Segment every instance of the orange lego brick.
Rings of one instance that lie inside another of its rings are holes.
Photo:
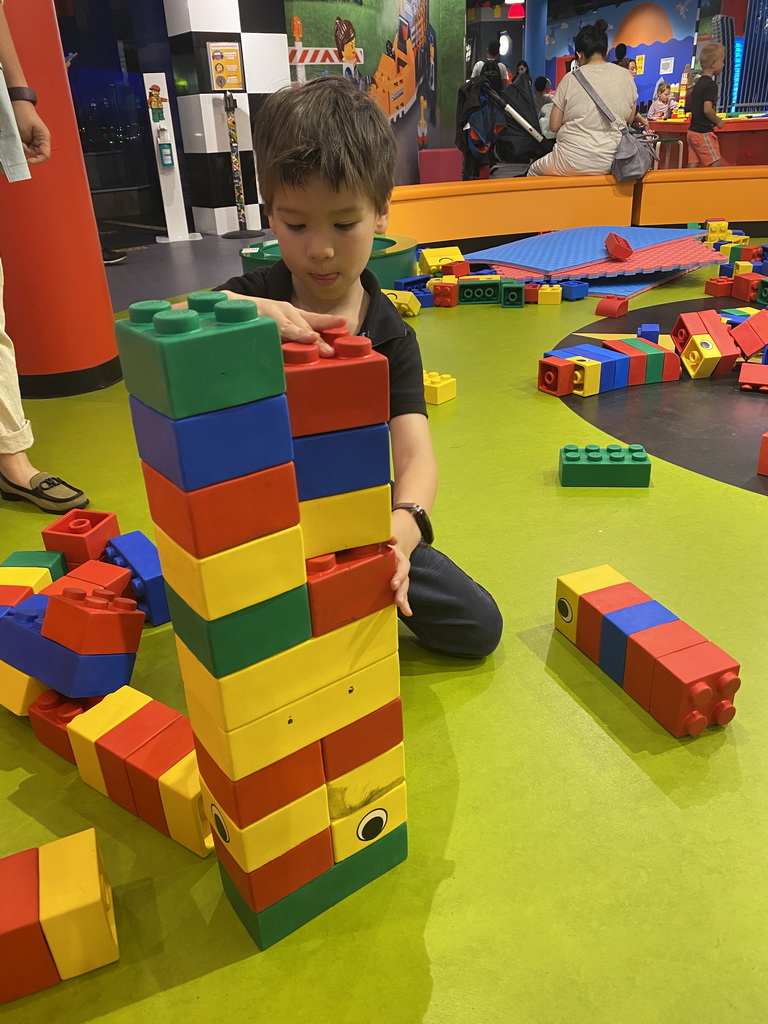
[[[632,583],[621,583],[584,594],[579,596],[576,641],[576,646],[596,664],[600,663],[600,645],[603,617],[607,613],[620,610],[652,599]]]
[[[42,626],[42,635],[80,654],[110,654],[134,652],[138,650],[145,618],[144,612],[137,610],[136,600],[118,597],[108,590],[96,589],[89,597],[84,590],[74,587],[64,588],[60,595],[50,595]]]
[[[46,550],[63,552],[69,566],[75,566],[92,559],[98,559],[103,553],[109,539],[121,533],[116,514],[86,510],[73,510],[42,530],[42,537]]]
[[[61,980],[43,933],[39,916],[39,850],[35,848],[11,855],[0,860],[0,964],[0,1003],[4,1003],[55,985]]]
[[[372,713],[321,739],[323,761],[326,780],[334,780],[401,743],[403,739],[402,701],[400,696]]]
[[[170,836],[159,788],[159,778],[194,750],[193,736],[190,721],[181,715],[125,758],[125,766],[136,809],[137,816],[165,835]]]

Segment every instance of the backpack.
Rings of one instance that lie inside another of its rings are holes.
[[[483,78],[495,92],[501,93],[503,86],[501,71],[497,60],[487,60],[483,65],[478,76]]]

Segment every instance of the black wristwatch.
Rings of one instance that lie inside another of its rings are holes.
[[[401,509],[406,510],[411,514],[419,528],[423,541],[428,545],[432,545],[434,538],[434,531],[429,517],[425,509],[421,506],[415,503],[400,503],[393,506],[393,511]]]
[[[8,87],[7,92],[11,101],[26,101],[36,105],[37,103],[37,96],[34,89],[24,86],[18,86],[14,87]]]

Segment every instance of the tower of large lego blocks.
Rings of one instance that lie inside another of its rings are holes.
[[[387,359],[372,350],[370,341],[339,330],[326,333],[335,357],[321,360],[316,346],[281,343],[275,322],[258,315],[255,303],[208,292],[189,296],[189,310],[172,310],[163,302],[136,303],[118,327],[119,348],[170,607],[200,770],[206,814],[211,822],[223,886],[237,914],[260,948],[269,946],[407,857],[406,809],[396,614],[390,585],[395,555],[386,545],[391,529]]]

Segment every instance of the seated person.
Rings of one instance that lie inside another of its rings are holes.
[[[551,102],[551,81],[547,78],[543,76],[538,76],[534,82],[534,92],[533,94],[534,102],[538,114],[540,114],[541,110],[545,103]]]
[[[656,97],[649,107],[648,114],[648,120],[660,120],[669,118],[678,105],[677,101],[671,97],[671,91],[670,84],[665,81],[661,81],[657,87]]]

